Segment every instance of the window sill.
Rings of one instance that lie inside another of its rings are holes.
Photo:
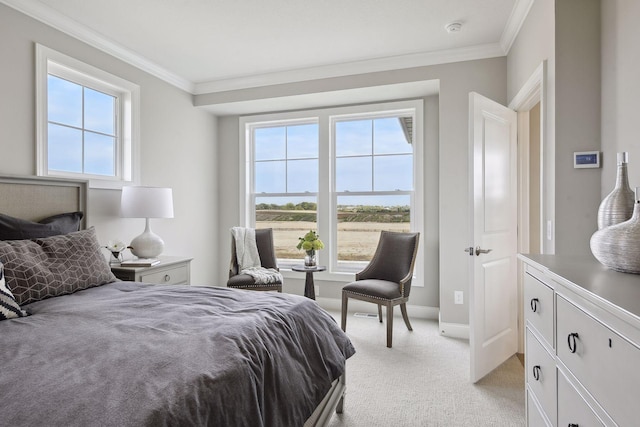
[[[89,179],[89,188],[94,189],[101,189],[120,190],[126,186],[135,185],[135,183],[131,181],[115,181],[103,180]]]

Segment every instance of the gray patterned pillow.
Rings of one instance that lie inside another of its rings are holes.
[[[20,308],[14,297],[10,291],[6,286],[3,272],[4,268],[1,262],[0,265],[0,320],[5,320],[13,318],[24,317],[28,314]]]
[[[93,226],[89,229],[62,235],[30,240],[0,241],[0,261],[4,264],[6,285],[12,291],[17,303],[21,305],[55,296],[72,293],[84,289],[116,281],[116,277],[112,273],[108,264],[102,253]]]

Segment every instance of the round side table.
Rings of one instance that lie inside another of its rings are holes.
[[[298,272],[305,272],[306,274],[305,281],[304,296],[309,298],[315,300],[315,289],[314,284],[313,273],[318,272],[325,271],[327,266],[315,266],[311,267],[303,266],[294,266],[291,270]]]

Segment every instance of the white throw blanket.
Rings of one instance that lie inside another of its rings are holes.
[[[255,229],[251,228],[237,227],[233,227],[231,230],[232,235],[235,240],[237,261],[239,270],[243,270],[247,268],[257,267],[261,267],[261,262],[257,248],[255,233]]]
[[[232,227],[231,232],[236,244],[236,254],[238,266],[240,273],[250,275],[254,280],[256,284],[260,284],[283,283],[283,278],[280,272],[272,268],[268,269],[261,266],[261,262],[257,248],[255,233],[255,229],[251,228],[237,227]]]

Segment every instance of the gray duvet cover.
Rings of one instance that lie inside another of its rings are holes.
[[[0,322],[0,425],[13,426],[301,426],[330,388],[330,383],[344,372],[345,360],[355,352],[352,345],[333,319],[313,301],[300,296],[219,288],[147,285],[129,282],[111,284],[37,302],[24,306],[32,316]]]

